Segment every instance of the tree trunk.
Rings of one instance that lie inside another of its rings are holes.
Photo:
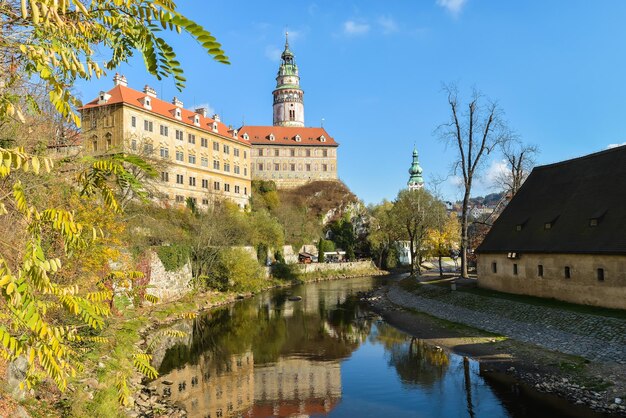
[[[438,259],[439,267],[440,277],[443,278],[442,263],[442,256],[440,255],[438,255]]]
[[[410,253],[411,261],[410,259],[411,274],[412,276],[415,272],[415,258],[416,254],[414,249],[414,245],[412,237],[410,239]]]
[[[471,183],[467,183],[465,186],[465,191],[463,201],[462,211],[461,228],[461,278],[468,278],[467,253],[468,248],[469,244],[468,231],[469,203],[471,187]]]

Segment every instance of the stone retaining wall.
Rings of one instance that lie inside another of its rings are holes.
[[[146,293],[156,296],[160,299],[160,302],[171,301],[179,299],[191,290],[192,272],[190,261],[188,262],[180,269],[173,271],[167,271],[156,253],[151,251],[149,257],[149,281]]]

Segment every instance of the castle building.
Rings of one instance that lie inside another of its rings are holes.
[[[185,109],[182,102],[175,97],[170,103],[158,98],[155,90],[146,85],[142,92],[129,88],[125,77],[115,74],[114,87],[107,92],[102,91],[97,98],[84,105],[80,110],[82,119],[83,151],[97,155],[125,152],[139,155],[151,162],[160,173],[157,180],[148,184],[153,198],[165,202],[185,203],[189,197],[200,208],[208,206],[214,199],[230,199],[242,208],[248,205],[251,189],[252,153],[250,143],[239,135],[237,130],[231,129],[221,122],[218,114],[208,118],[206,109],[198,108],[193,111]]]
[[[424,185],[424,181],[422,175],[422,169],[418,161],[418,153],[416,148],[414,148],[412,156],[412,162],[411,166],[409,170],[410,177],[407,183],[409,190],[414,190],[421,189]]]
[[[248,141],[252,147],[253,162],[251,169],[253,179],[274,181],[281,188],[296,187],[313,180],[337,180],[337,149],[339,144],[331,137],[323,127],[306,127],[304,120],[304,93],[300,86],[299,70],[289,46],[287,38],[276,80],[276,88],[273,92],[273,126],[242,126],[239,130],[239,135],[244,141]]]

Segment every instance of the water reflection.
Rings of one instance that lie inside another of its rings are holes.
[[[542,407],[530,409],[525,401],[501,395],[502,391],[494,391],[481,375],[478,363],[445,351],[395,329],[361,306],[353,296],[356,291],[370,289],[376,278],[322,283],[265,293],[252,299],[213,311],[193,321],[177,324],[177,328],[189,330],[189,341],[166,340],[154,358],[162,359],[159,369],[161,376],[155,383],[159,393],[185,406],[189,417],[213,418],[234,416],[245,417],[333,416],[342,417],[470,417],[543,416]],[[291,295],[302,296],[302,301],[295,302],[288,300]]]

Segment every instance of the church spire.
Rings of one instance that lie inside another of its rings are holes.
[[[276,88],[273,93],[274,98],[273,103],[273,126],[293,126],[304,127],[304,114],[303,95],[304,93],[300,87],[300,80],[298,67],[295,62],[295,58],[293,53],[289,48],[288,32],[285,35],[285,48],[281,55],[281,62],[276,79],[277,83]]]
[[[412,163],[410,169],[408,170],[410,177],[408,183],[407,183],[409,190],[414,190],[421,189],[424,185],[424,181],[422,175],[422,169],[419,164],[418,159],[418,153],[416,148],[414,147],[412,158]]]

